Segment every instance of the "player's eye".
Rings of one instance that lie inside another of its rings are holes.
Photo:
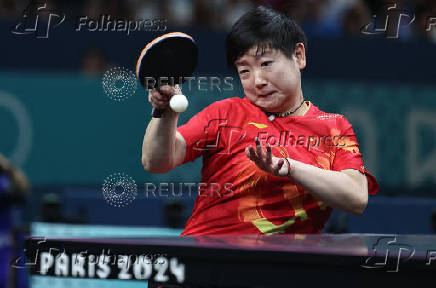
[[[248,69],[242,69],[244,70],[240,70],[239,73],[241,75],[248,73]]]
[[[274,62],[272,61],[264,61],[264,63],[263,61],[261,65],[264,66],[272,66],[270,65]]]

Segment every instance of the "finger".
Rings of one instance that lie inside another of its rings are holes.
[[[245,149],[246,153],[246,154],[250,159],[254,161],[258,158],[254,149],[251,145]]]
[[[266,143],[266,148],[267,152],[266,154],[267,158],[266,160],[268,164],[271,163],[272,163],[272,150],[270,145],[268,144],[270,143]]]
[[[151,92],[152,97],[159,100],[168,100],[169,98],[170,97],[166,95],[161,93],[159,90],[153,89]]]
[[[246,148],[246,154],[250,159],[251,160],[255,162],[258,162],[259,160],[259,158],[255,151],[255,150],[250,144],[250,146]]]
[[[152,100],[158,102],[164,103],[168,103],[169,101],[168,99],[162,98],[164,99],[152,96]]]
[[[244,153],[245,151],[246,156],[249,158],[250,158],[250,154],[249,147],[246,147]]]
[[[158,109],[164,109],[168,107],[168,103],[166,103],[162,101],[157,101],[154,99],[152,99],[152,103],[151,101],[152,106]]]
[[[169,102],[169,100],[168,99],[156,97],[152,95],[151,98],[151,102],[153,102],[161,104],[168,104]]]
[[[278,174],[278,173],[282,167],[284,163],[284,160],[283,159],[279,159],[278,164],[277,162],[277,166],[275,170],[275,173]]]
[[[170,97],[176,94],[175,88],[172,86],[168,85],[164,85],[159,88],[159,91],[163,96]]]
[[[262,147],[259,139],[258,138],[258,137],[255,138],[256,148],[256,152],[258,156],[258,157],[263,158],[264,154],[262,150]]]
[[[154,106],[155,105],[161,109],[168,107],[168,104],[160,102],[154,102]]]
[[[152,93],[151,97],[152,99],[152,100],[156,101],[160,101],[164,102],[169,101],[169,98],[160,94],[159,92],[155,92],[157,93]]]
[[[152,108],[153,107],[160,110],[165,110],[166,108],[166,107],[162,105],[152,104]]]
[[[250,146],[246,148],[246,154],[249,158],[251,160],[260,168],[264,170],[265,168],[265,166],[262,159],[257,155],[255,150],[250,144]]]

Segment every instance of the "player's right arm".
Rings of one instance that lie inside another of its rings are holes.
[[[169,100],[173,94],[182,94],[179,87],[161,86],[160,91],[154,90],[149,90],[149,101],[153,107],[164,111],[161,118],[152,118],[146,130],[143,141],[142,150],[142,163],[146,171],[150,173],[166,173],[182,163],[186,154],[186,143],[183,137],[177,130],[177,124],[179,113],[173,111],[169,106]]]

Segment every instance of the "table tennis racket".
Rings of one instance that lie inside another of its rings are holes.
[[[195,69],[198,61],[198,49],[194,40],[191,36],[181,32],[172,32],[161,36],[148,43],[141,53],[137,61],[136,70],[136,75],[144,89],[159,89],[159,86],[171,84],[171,85],[182,84],[187,78],[191,76]],[[153,108],[152,117],[161,118],[162,111]]]

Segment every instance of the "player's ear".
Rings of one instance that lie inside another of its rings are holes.
[[[293,55],[296,62],[300,70],[304,69],[306,66],[306,62],[305,47],[303,43],[297,43]]]

